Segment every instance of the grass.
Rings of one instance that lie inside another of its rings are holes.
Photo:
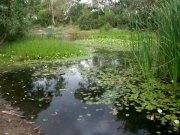
[[[130,33],[129,31],[123,30],[113,30],[109,31],[93,31],[87,39],[81,40],[79,41],[85,44],[88,44],[96,46],[115,46],[126,45],[130,43],[129,41]]]
[[[20,62],[37,61],[43,61],[59,60],[63,60],[71,58],[75,58],[83,56],[87,54],[87,50],[84,48],[73,43],[67,42],[61,40],[48,38],[39,38],[41,37],[34,38],[30,37],[28,38],[18,42],[10,43],[6,43],[0,50],[0,61],[2,65],[7,64],[11,64]]]
[[[108,31],[92,31],[86,39],[84,39],[76,40],[76,44],[77,43],[90,46],[91,47],[102,48],[118,50],[123,51],[131,51],[132,49],[132,41],[135,44],[137,44],[138,40],[137,38],[138,36],[135,31],[132,32],[128,30],[112,29]],[[148,40],[148,38],[153,36],[153,38],[155,38],[155,34],[152,32],[142,32],[141,30],[140,35],[142,35],[146,34],[146,38],[144,38],[144,40]],[[142,43],[145,41],[141,41]]]

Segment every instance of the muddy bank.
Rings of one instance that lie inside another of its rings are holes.
[[[30,122],[26,120],[21,118],[21,114],[17,107],[15,108],[11,106],[8,102],[3,99],[2,98],[0,94],[0,135],[38,135],[40,134],[38,130],[37,132],[38,128],[36,131],[31,127],[31,122]],[[11,111],[11,114],[7,114],[10,113]],[[18,115],[20,116],[17,116]]]

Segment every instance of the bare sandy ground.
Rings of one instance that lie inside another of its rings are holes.
[[[36,131],[31,127],[31,123],[24,119],[22,119],[20,113],[17,108],[13,108],[8,102],[1,98],[1,95],[0,97],[0,135],[37,135],[39,134],[38,131]]]

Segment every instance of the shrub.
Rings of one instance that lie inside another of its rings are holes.
[[[101,27],[105,24],[105,20],[104,17],[98,16],[100,15],[96,16],[98,15],[94,13],[89,13],[91,14],[87,14],[80,17],[78,21],[79,24],[79,28],[82,30],[84,30],[97,29]]]
[[[51,22],[50,20],[50,16],[49,11],[48,9],[42,9],[44,10],[40,10],[38,14],[38,18],[37,23],[38,23],[43,26],[49,26]]]
[[[115,13],[111,11],[109,11],[105,13],[105,21],[111,25],[112,27],[116,27],[117,25],[117,19]]]
[[[109,23],[107,23],[103,26],[102,26],[100,30],[103,31],[108,31],[113,28],[112,27]]]

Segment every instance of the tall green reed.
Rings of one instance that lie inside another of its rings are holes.
[[[178,0],[168,0],[158,5],[157,14],[158,34],[158,54],[159,68],[158,72],[165,76],[162,77],[167,77],[167,76],[173,81],[176,86],[179,78],[180,79],[180,69],[180,1]]]
[[[171,80],[174,84],[176,87],[180,77],[180,2],[177,0],[167,0],[169,1],[165,1],[157,3],[156,9],[154,9],[154,14],[153,12],[147,13],[149,12],[143,12],[150,17],[148,16],[146,20],[137,14],[130,18],[131,20],[131,26],[133,23],[134,27],[134,30],[131,39],[137,39],[134,41],[132,41],[134,53],[134,55],[139,64],[140,68],[142,69],[143,73],[146,77],[158,77],[158,78],[170,81]],[[154,18],[154,22],[152,23],[151,19],[149,18]],[[152,32],[155,28],[156,32]]]

